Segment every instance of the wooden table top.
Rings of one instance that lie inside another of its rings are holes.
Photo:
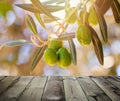
[[[54,76],[49,77],[45,76],[20,76],[22,77],[15,76],[11,76],[5,77],[7,76],[1,76],[0,79],[0,101],[120,101],[120,77],[109,76],[105,77],[92,77],[94,76],[88,77],[85,76],[81,77],[82,76],[78,77],[70,76],[66,77]]]

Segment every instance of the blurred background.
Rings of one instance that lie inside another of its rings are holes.
[[[92,44],[90,46],[84,47],[79,44],[75,38],[74,40],[77,50],[77,64],[76,66],[72,64],[69,68],[65,69],[59,68],[57,65],[53,67],[48,66],[45,62],[44,64],[44,59],[41,59],[38,64],[34,71],[30,74],[30,66],[32,62],[33,56],[34,56],[37,49],[38,48],[33,45],[27,44],[21,46],[15,47],[4,47],[4,48],[0,50],[0,76],[5,75],[9,75],[13,76],[20,75],[47,75],[45,76],[52,75],[67,76],[74,75],[91,76],[89,75],[97,76],[120,75],[120,24],[116,24],[114,20],[113,14],[112,13],[110,8],[107,13],[106,11],[105,17],[108,27],[109,40],[108,44],[103,44],[104,52],[104,66],[100,65],[96,57]],[[7,41],[21,39],[30,40],[31,31],[28,28],[25,23],[25,17],[28,12],[22,9],[15,6],[15,4],[27,3],[30,1],[28,0],[0,0],[0,44],[2,44]],[[38,29],[39,33],[43,38],[47,38],[47,34],[45,30],[38,24]],[[73,26],[69,26],[67,30],[70,32],[76,29],[76,25],[71,25]],[[95,26],[94,28],[98,32],[99,38],[101,34],[100,33],[99,26]],[[69,47],[67,42],[65,42],[65,47]],[[59,15],[61,15],[60,12]]]

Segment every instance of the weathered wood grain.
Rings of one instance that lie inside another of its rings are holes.
[[[92,80],[105,92],[112,100],[113,101],[120,101],[119,91],[120,93],[119,89],[118,91],[115,89],[113,88],[117,88],[109,82],[108,82],[106,78],[100,77],[92,77]],[[116,94],[116,92],[117,92],[117,93]]]
[[[63,86],[63,81],[62,83],[63,78],[58,76],[58,77],[51,76],[53,77],[49,77],[47,82],[46,85],[42,98],[42,101],[65,101],[64,91]]]
[[[34,77],[34,78],[31,82],[28,88],[24,91],[22,95],[20,96],[18,101],[41,101],[41,99],[44,88],[47,78],[48,77],[43,76],[45,77],[39,76],[38,76]]]
[[[114,78],[119,80],[120,82],[120,76],[112,76],[110,77],[114,77]]]
[[[11,77],[7,77],[2,80],[1,79],[0,86],[0,94],[1,94],[7,90],[8,88],[12,86],[12,84],[13,84],[18,80],[16,79],[20,79],[16,76],[17,77],[9,76]]]
[[[115,86],[112,88],[120,91],[120,79],[117,78],[112,76],[107,76],[109,77],[103,77],[106,79],[113,85]],[[120,94],[120,93],[119,92],[119,94]]]
[[[64,77],[64,81],[63,79],[65,92],[66,101],[88,101],[87,97],[85,96],[84,92],[78,82],[75,77]]]
[[[4,76],[0,76],[0,81],[4,79],[6,77]]]
[[[1,95],[0,100],[1,101],[16,101],[20,95],[25,89],[25,87],[26,89],[29,82],[30,84],[30,82],[33,77],[27,77],[24,76],[20,77],[19,81],[9,88],[6,92]],[[10,77],[6,77],[9,78],[10,81],[10,78],[16,79],[15,78],[17,77]],[[5,85],[7,83],[6,81]]]
[[[67,77],[51,76],[53,77],[32,76],[10,77],[12,76],[8,77],[1,76],[0,79],[0,101],[120,101],[120,77],[111,76],[103,77],[84,77],[80,76],[76,77]]]
[[[101,89],[88,77],[79,77],[77,78],[80,84],[80,85],[86,94],[89,101],[111,101],[111,99],[104,93],[102,89]]]

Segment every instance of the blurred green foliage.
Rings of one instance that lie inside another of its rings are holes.
[[[6,16],[6,14],[8,11],[13,9],[12,5],[10,1],[11,0],[0,0],[0,15],[4,16],[5,18]]]

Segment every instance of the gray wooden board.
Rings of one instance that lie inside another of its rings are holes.
[[[4,76],[0,76],[0,81],[4,79],[6,77]]]
[[[19,78],[16,76],[17,77],[9,76],[11,77],[7,77],[0,81],[0,95],[2,93],[7,89],[15,82],[17,82],[15,81]]]
[[[66,101],[88,101],[87,97],[85,96],[84,92],[79,84],[79,83],[76,79],[75,77],[64,77],[63,83],[64,81],[64,87],[65,93]]]
[[[1,76],[0,79],[0,101],[120,101],[120,77],[106,76],[108,77],[63,77],[55,76],[51,77],[33,76],[35,77],[30,76],[12,77],[14,76],[7,77]]]
[[[11,87],[4,93],[1,95],[0,100],[1,101],[16,101],[22,92],[24,91],[28,84],[31,80],[33,77],[29,76],[30,77],[25,76],[21,76],[23,77],[20,77],[19,81],[16,83]],[[15,78],[17,77],[13,77],[11,78]],[[10,78],[9,79],[10,81]],[[6,84],[6,83],[5,82],[5,84]]]
[[[108,80],[102,77],[92,77],[92,79],[112,99],[112,101],[120,101],[120,96],[117,93],[119,93],[119,90],[118,91],[116,89],[113,89],[114,86],[110,82],[107,81]],[[116,93],[116,92],[118,92]]]
[[[111,99],[102,91],[104,90],[102,90],[88,77],[79,77],[77,78],[81,86],[86,94],[88,99],[90,100],[88,101],[111,101]]]
[[[112,84],[113,84],[113,89],[119,90],[120,92],[120,79],[115,78],[117,77],[110,76],[108,77],[103,77],[106,79]],[[119,94],[120,94],[120,93],[119,92]]]
[[[107,79],[113,86],[110,87],[113,89],[114,89],[114,93],[119,96],[120,96],[120,79],[117,78],[112,76],[108,76],[110,77],[105,77],[105,79]]]
[[[118,76],[110,76],[118,80],[119,81],[120,81],[120,77]]]
[[[120,76],[116,76],[116,78],[120,79]]]
[[[24,91],[22,95],[20,96],[19,101],[41,101],[41,99],[43,91],[47,78],[48,77],[43,76],[45,77],[39,76],[35,76],[33,80],[31,82],[28,88]]]
[[[49,77],[47,82],[46,85],[42,98],[42,101],[65,101],[64,92],[63,85],[63,81],[62,83],[63,78],[58,76],[59,77],[55,76],[57,77],[51,76],[53,77]]]

